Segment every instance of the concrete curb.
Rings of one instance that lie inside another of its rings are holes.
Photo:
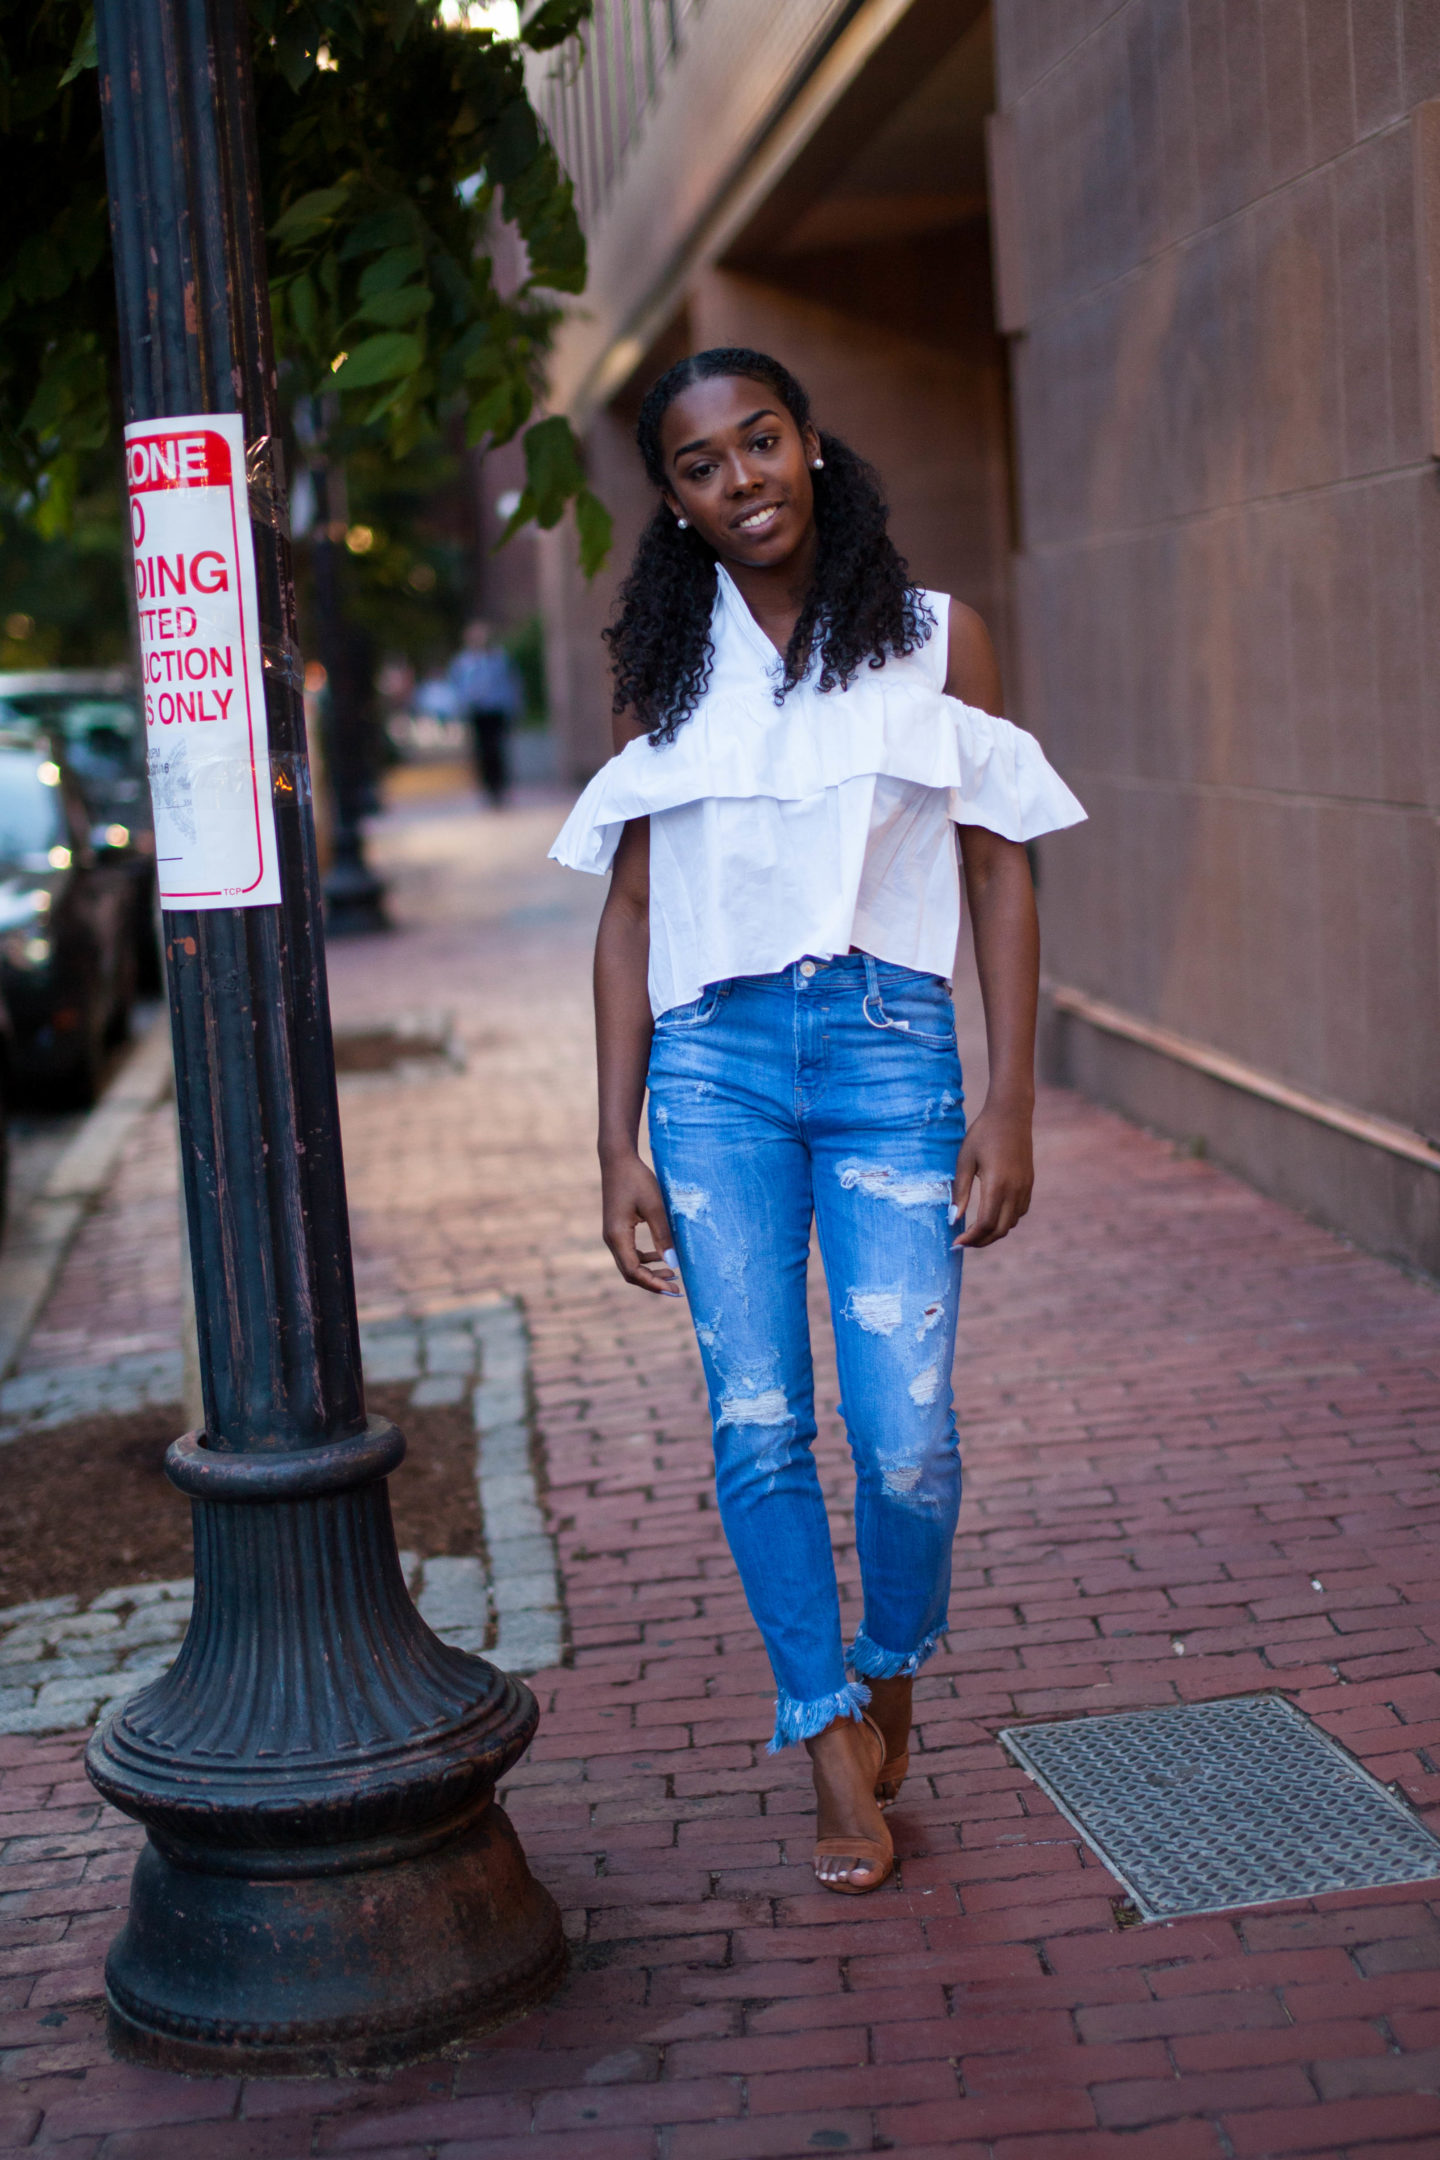
[[[14,1371],[84,1218],[104,1195],[128,1137],[140,1119],[162,1102],[171,1085],[173,1068],[168,1020],[162,1008],[52,1170],[43,1188],[7,1229],[0,1253],[0,1382]]]

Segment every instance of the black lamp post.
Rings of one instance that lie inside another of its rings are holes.
[[[318,513],[310,535],[315,627],[326,678],[321,727],[331,805],[330,864],[323,881],[326,927],[331,936],[371,935],[387,929],[383,885],[366,858],[363,820],[373,809],[377,775],[377,722],[372,639],[344,603],[343,545],[346,526],[344,467],[326,452],[311,467]],[[322,416],[331,428],[339,416],[332,410]]]
[[[405,2061],[516,2013],[552,1982],[562,1957],[558,1917],[492,1797],[497,1779],[530,1742],[538,1711],[529,1689],[431,1635],[409,1601],[398,1565],[385,1479],[404,1455],[401,1434],[364,1413],[283,493],[273,452],[277,436],[245,19],[241,0],[98,0],[97,23],[127,420],[236,411],[244,416],[281,904],[166,912],[166,952],[206,1428],[173,1444],[166,1467],[194,1504],[195,1616],[175,1665],[96,1732],[87,1767],[103,1795],[147,1826],[126,1924],[106,1964],[112,2038],[120,2052],[179,2069],[309,2073]]]

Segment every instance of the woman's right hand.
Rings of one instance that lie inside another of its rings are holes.
[[[604,1239],[625,1281],[655,1294],[677,1297],[682,1295],[678,1275],[665,1257],[672,1250],[672,1238],[662,1194],[657,1178],[636,1151],[615,1160],[602,1162],[602,1214]],[[636,1234],[642,1223],[655,1244],[653,1252],[640,1252]]]

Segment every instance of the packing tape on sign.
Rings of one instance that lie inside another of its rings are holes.
[[[252,523],[275,531],[288,540],[291,533],[287,492],[284,476],[282,447],[273,436],[263,435],[245,444],[246,479],[249,510]]]
[[[284,684],[288,689],[304,694],[304,662],[298,646],[289,638],[283,640],[261,639],[262,667],[266,675]]]
[[[272,793],[279,801],[290,797],[301,803],[313,802],[312,782],[308,759],[295,752],[272,752],[270,762]]]

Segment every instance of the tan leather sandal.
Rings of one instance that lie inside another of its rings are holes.
[[[875,1797],[883,1810],[893,1806],[898,1798],[909,1768],[909,1753],[908,1746],[898,1754],[885,1760],[878,1774],[875,1787]]]
[[[893,1874],[894,1860],[893,1844],[887,1832],[883,1841],[853,1834],[816,1839],[813,1856],[816,1861],[826,1857],[840,1857],[867,1864],[877,1872],[862,1882],[842,1878],[836,1879],[815,1878],[823,1887],[841,1895],[865,1895],[880,1887]],[[878,1750],[876,1777],[877,1787],[885,1761],[885,1741],[876,1723],[867,1715],[860,1720],[873,1738]]]

